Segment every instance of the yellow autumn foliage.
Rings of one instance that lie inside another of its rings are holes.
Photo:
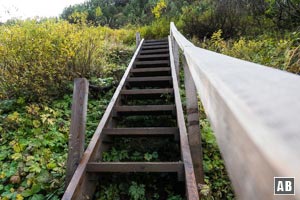
[[[71,24],[65,21],[48,20],[41,22],[34,20],[29,20],[25,21],[18,21],[11,25],[4,25],[0,26],[0,99],[23,96],[30,100],[42,100],[62,94],[68,89],[68,83],[77,77],[100,77],[103,73],[106,67],[110,66],[111,49],[128,50],[128,44],[134,43],[135,32],[132,30],[113,30],[107,27],[95,27],[84,24]]]

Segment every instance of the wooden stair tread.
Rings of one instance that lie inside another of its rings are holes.
[[[116,106],[115,109],[118,112],[149,112],[166,111],[174,111],[175,109],[175,105],[140,105],[138,106]]]
[[[156,49],[152,50],[142,50],[140,51],[140,55],[152,54],[165,53],[169,53],[169,49]]]
[[[153,68],[136,68],[131,70],[130,72],[134,73],[147,72],[158,72],[167,71],[171,71],[171,68],[169,67],[155,67]]]
[[[127,82],[148,82],[163,81],[172,81],[172,77],[170,76],[156,76],[154,77],[132,77],[127,79]]]
[[[184,167],[183,162],[179,161],[175,162],[89,162],[87,165],[87,169],[86,167],[87,172],[179,172],[183,171]]]
[[[168,42],[162,41],[158,41],[160,42],[147,42],[143,43],[143,46],[148,46],[161,45],[168,45]]]
[[[144,127],[142,128],[109,128],[103,129],[103,131],[102,133],[107,135],[130,136],[135,136],[137,135],[141,136],[141,135],[145,136],[152,135],[174,135],[179,134],[179,129],[176,127]]]
[[[123,90],[122,89],[121,94],[126,95],[137,95],[154,94],[173,94],[174,92],[174,90],[170,88],[166,88],[164,89],[141,89],[127,90]]]
[[[133,64],[138,65],[157,65],[164,64],[168,64],[170,63],[169,60],[156,60],[154,61],[137,61]]]
[[[174,92],[172,88],[164,88],[162,89],[139,89],[123,90],[121,91],[121,95],[126,96],[127,101],[128,100],[133,99],[147,99],[145,100],[154,99],[163,99],[170,98],[170,96],[173,100],[174,96]]]
[[[150,43],[163,42],[168,42],[168,39],[166,38],[164,39],[155,39],[149,40],[145,40],[144,43]]]
[[[170,47],[167,45],[157,45],[155,46],[142,46],[142,50],[145,50],[148,49],[146,50],[151,49],[165,49],[163,48],[167,49]]]
[[[130,106],[124,105],[126,106],[116,106],[115,109],[116,113],[114,117],[121,116],[127,116],[146,115],[172,115],[176,112],[176,108],[175,105],[144,105],[134,106]]]
[[[172,86],[172,77],[168,76],[150,76],[148,77],[145,76],[141,77],[132,77],[127,79],[126,82],[126,88],[138,88],[142,89],[145,88],[150,89],[154,89],[171,88]]]
[[[169,58],[169,54],[149,54],[147,55],[140,55],[136,58],[140,59],[155,58]]]

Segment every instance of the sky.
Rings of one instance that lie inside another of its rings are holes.
[[[33,18],[37,16],[42,17],[52,17],[59,16],[62,12],[64,8],[70,5],[79,4],[77,3],[82,3],[86,0],[0,0],[0,21],[3,22],[11,18],[15,18],[15,17],[23,19],[29,18]]]

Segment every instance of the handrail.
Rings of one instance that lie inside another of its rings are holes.
[[[300,95],[300,77],[290,73],[253,63],[231,57],[196,47],[190,42],[176,29],[175,25],[171,22],[170,31],[173,42],[177,43],[183,52],[201,100],[214,131],[231,180],[238,199],[275,199],[274,192],[274,177],[295,177],[296,193],[292,198],[300,199]]]

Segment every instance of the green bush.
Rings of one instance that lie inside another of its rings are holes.
[[[125,58],[132,52],[132,48],[128,48],[127,44],[132,44],[134,40],[134,31],[122,30],[113,30],[106,27],[90,27],[84,24],[74,25],[64,21],[55,22],[51,20],[47,20],[43,22],[31,21],[27,20],[18,22],[13,25],[8,25],[0,26],[0,94],[0,98],[14,98],[22,96],[29,100],[44,100],[50,97],[56,97],[65,93],[69,89],[66,85],[76,77],[104,77],[105,70],[119,64],[119,60]],[[115,57],[119,57],[121,51],[120,59],[115,62],[110,58]]]
[[[300,44],[299,33],[296,32],[292,33],[286,33],[282,35],[274,33],[260,35],[255,38],[251,38],[241,37],[235,40],[232,39],[227,41],[222,38],[222,32],[223,31],[219,30],[212,35],[211,39],[204,42],[198,44],[200,47],[221,53],[227,55],[249,61],[272,67],[290,72],[299,74],[300,70],[300,59],[299,48]]]
[[[170,20],[166,18],[159,18],[154,21],[149,25],[144,26],[139,29],[139,33],[140,32],[142,37],[146,39],[158,39],[165,38],[169,35],[170,29]]]

